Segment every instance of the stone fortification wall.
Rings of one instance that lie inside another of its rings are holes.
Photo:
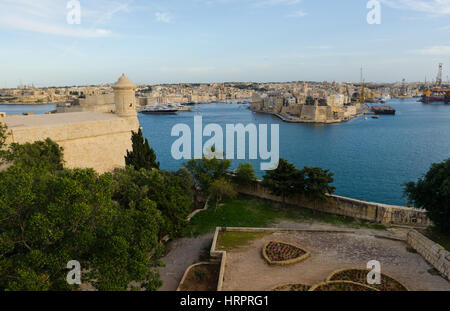
[[[425,211],[417,209],[369,202],[333,195],[329,195],[327,201],[321,202],[315,202],[299,195],[292,198],[286,198],[286,203],[292,205],[303,207],[333,214],[352,217],[388,225],[390,224],[423,227],[431,226],[431,222],[427,216]],[[249,195],[277,202],[282,202],[282,198],[271,194],[267,189],[262,186],[260,182],[257,182],[252,185],[245,187],[239,187],[238,191],[243,194]]]
[[[8,139],[7,143],[15,142],[23,144],[29,142],[40,141],[50,138],[64,148],[64,154],[65,166],[69,168],[93,168],[100,173],[111,171],[116,168],[125,166],[125,159],[126,151],[132,149],[131,142],[131,131],[137,131],[139,127],[139,123],[137,117],[125,118],[120,118],[113,114],[108,114],[88,112],[83,113],[72,113],[41,116],[29,116],[5,117],[6,123],[11,130],[11,134]],[[20,126],[20,122],[25,122],[27,126]]]

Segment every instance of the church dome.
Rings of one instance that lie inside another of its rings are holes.
[[[128,89],[135,89],[136,87],[136,85],[130,81],[126,75],[124,74],[122,74],[122,75],[118,80],[113,86],[112,88],[115,89],[123,88]]]

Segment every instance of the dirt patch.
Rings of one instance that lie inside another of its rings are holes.
[[[196,266],[190,269],[183,283],[180,287],[180,291],[217,291],[218,279],[220,268],[220,264],[205,264]]]

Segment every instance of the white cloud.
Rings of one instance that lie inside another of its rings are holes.
[[[380,0],[385,4],[393,8],[410,10],[437,15],[443,15],[450,14],[450,0],[391,0]]]
[[[156,21],[166,23],[171,23],[172,21],[172,16],[168,13],[160,12],[156,12],[155,15]]]
[[[67,36],[71,37],[88,38],[93,38],[110,36],[112,33],[110,30],[98,28],[88,29],[90,28],[81,28],[76,26],[69,27],[73,25],[61,26],[55,24],[42,22],[34,20],[25,19],[18,17],[4,17],[0,22],[0,27],[8,28],[41,33],[53,35]]]
[[[417,50],[413,50],[412,52],[416,54],[425,55],[450,55],[450,45],[443,45],[441,46],[434,46]]]
[[[94,38],[112,36],[112,31],[105,26],[117,13],[130,11],[127,3],[122,2],[102,0],[86,2],[81,2],[81,25],[69,25],[66,18],[69,11],[66,6],[67,1],[40,0],[2,0],[0,3],[0,28],[34,32],[52,35],[65,36],[83,38]]]

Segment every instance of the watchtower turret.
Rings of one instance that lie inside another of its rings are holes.
[[[122,75],[119,79],[112,87],[114,91],[115,98],[116,114],[122,117],[134,117],[137,115],[136,108],[136,104],[135,93],[136,85],[130,81],[126,75],[122,73]]]

